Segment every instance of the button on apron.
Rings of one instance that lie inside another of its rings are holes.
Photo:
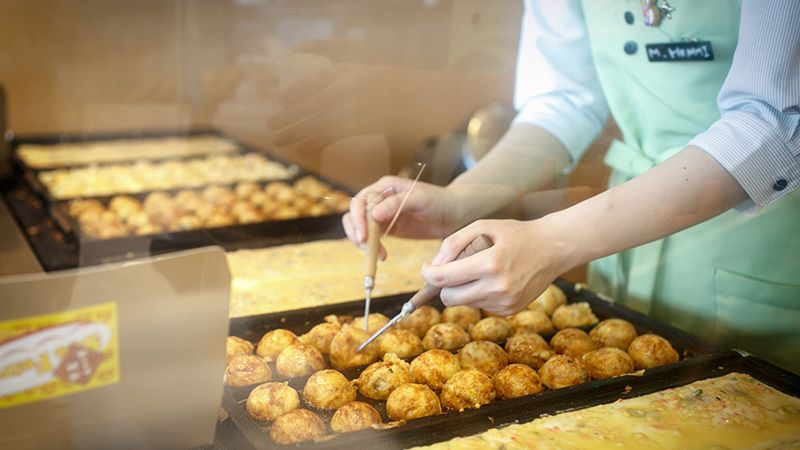
[[[624,18],[626,23],[630,25],[632,25],[634,21],[634,16],[632,12],[628,11],[627,10],[624,14]]]
[[[624,52],[629,55],[635,54],[639,46],[633,41],[627,41],[624,45]]]

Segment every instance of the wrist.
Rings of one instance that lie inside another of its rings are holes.
[[[557,212],[529,222],[532,229],[532,236],[533,242],[538,242],[541,250],[547,253],[546,260],[550,261],[550,270],[556,277],[578,266],[587,262],[585,250],[573,236],[570,227],[565,226]]]

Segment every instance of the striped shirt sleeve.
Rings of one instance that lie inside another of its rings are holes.
[[[573,163],[577,162],[588,147],[600,133],[608,115],[608,108],[595,70],[588,36],[579,0],[557,1],[526,0],[518,58],[514,100],[516,108],[519,112],[513,123],[532,123],[546,130],[562,143],[569,153]]]
[[[734,176],[756,206],[763,207],[780,198],[800,186],[800,0],[745,0],[742,5],[739,39],[730,70],[718,98],[721,117],[706,131],[695,137],[690,143],[703,149],[713,157],[730,173]]]

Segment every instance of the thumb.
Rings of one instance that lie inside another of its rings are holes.
[[[453,261],[463,250],[479,236],[483,234],[487,234],[487,224],[483,221],[477,221],[469,225],[454,233],[443,241],[437,254],[431,262],[432,266],[443,264]]]

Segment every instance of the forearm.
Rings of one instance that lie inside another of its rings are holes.
[[[555,181],[569,163],[569,154],[560,142],[542,128],[529,124],[514,124],[493,149],[472,169],[458,177],[447,188],[456,200],[459,212],[457,216],[461,226],[478,219],[488,217],[508,217],[512,215],[519,193],[527,192],[553,186]]]
[[[560,252],[565,255],[563,266],[557,270],[565,271],[575,266],[667,236],[711,218],[737,205],[746,199],[747,195],[736,180],[710,156],[700,148],[689,146],[675,156],[633,180],[608,190],[574,206],[541,219],[541,225],[545,228]]]

